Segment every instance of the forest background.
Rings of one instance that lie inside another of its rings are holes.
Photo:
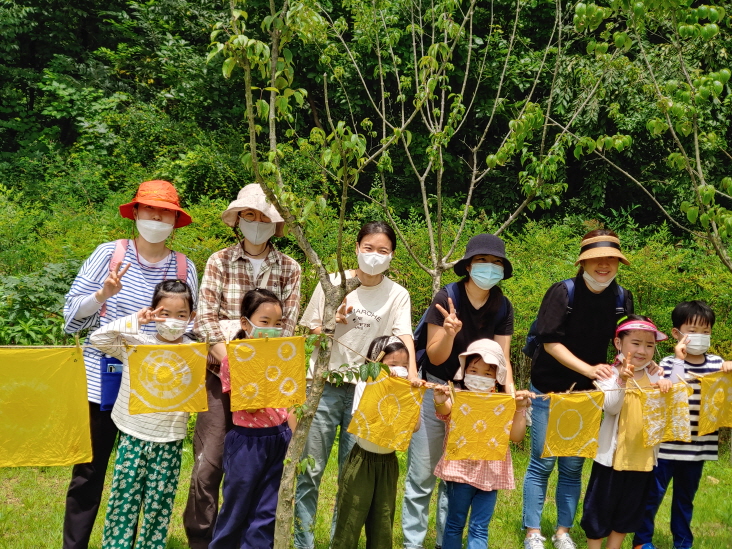
[[[552,283],[574,275],[580,235],[599,226],[617,230],[632,266],[620,268],[619,282],[634,292],[637,312],[651,316],[665,332],[670,332],[670,312],[680,300],[705,299],[718,314],[711,351],[732,359],[732,264],[728,251],[732,234],[730,154],[730,18],[726,4],[711,6],[687,0],[612,0],[602,5],[558,1],[312,1],[304,0],[228,2],[175,0],[123,1],[0,0],[0,344],[60,344],[73,342],[62,330],[63,298],[83,261],[99,243],[133,236],[133,223],[119,218],[118,205],[129,201],[140,181],[158,178],[174,182],[196,223],[174,234],[172,247],[189,255],[201,275],[208,255],[237,241],[219,215],[241,187],[257,179],[282,184],[289,194],[278,194],[329,271],[337,271],[340,250],[346,267],[355,267],[355,236],[362,223],[379,218],[394,224],[402,236],[389,275],[410,290],[415,323],[429,303],[436,286],[456,279],[449,269],[474,233],[501,232],[514,268],[514,278],[501,284],[517,311],[511,357],[520,386],[527,386],[529,361],[519,352],[544,293]],[[303,265],[303,308],[318,281],[318,272],[297,243],[297,231],[275,243]],[[35,473],[4,471],[11,484],[29,480],[28,498],[39,502]],[[274,54],[276,76],[265,65],[275,36],[282,48]],[[242,67],[253,69],[248,113]],[[43,497],[55,498],[62,491],[63,473],[52,473],[58,486]],[[260,157],[259,174],[253,161],[252,142]],[[671,342],[660,345],[659,357],[671,352]]]
[[[241,71],[225,77],[224,56],[207,59],[213,25],[230,21],[229,3],[205,0],[81,1],[0,1],[0,344],[68,343],[61,329],[62,299],[81,263],[100,242],[132,236],[133,225],[119,217],[116,206],[129,200],[139,182],[159,177],[175,183],[196,223],[174,234],[173,246],[193,258],[201,275],[208,255],[235,240],[218,215],[252,177],[247,166],[248,133]],[[732,356],[731,296],[732,276],[717,252],[728,244],[726,232],[714,243],[692,212],[699,187],[675,165],[674,138],[656,127],[663,115],[636,48],[625,47],[631,31],[610,17],[610,8],[585,29],[585,4],[533,1],[517,4],[508,0],[474,4],[470,42],[454,48],[450,76],[479,89],[459,139],[441,139],[441,180],[425,179],[430,212],[439,205],[445,240],[460,239],[449,261],[459,259],[469,236],[502,229],[516,273],[502,286],[517,308],[513,361],[526,367],[519,350],[545,290],[553,282],[571,276],[581,234],[602,225],[618,231],[633,265],[621,268],[619,281],[635,293],[637,311],[649,315],[669,332],[671,308],[682,299],[706,299],[719,315],[712,350]],[[352,30],[306,43],[296,35],[287,46],[293,67],[290,88],[299,92],[279,136],[284,181],[296,196],[317,199],[319,212],[307,221],[308,236],[329,269],[336,270],[340,189],[308,137],[316,127],[330,134],[326,118],[346,121],[376,146],[372,97],[381,85],[357,1],[319,3],[323,16]],[[386,218],[380,199],[384,173],[388,174],[389,210],[416,257],[427,258],[430,247],[419,181],[409,164],[424,166],[434,148],[435,132],[419,119],[409,127],[409,149],[392,148],[388,160],[361,173],[348,200],[343,249],[351,250],[358,227],[367,220]],[[719,5],[714,36],[705,35],[712,14],[699,14],[697,37],[689,36],[680,50],[693,79],[710,73],[711,98],[694,119],[676,121],[679,138],[701,136],[701,165],[713,190],[711,204],[725,213],[730,107],[725,71],[732,34],[724,8]],[[542,143],[571,121],[573,138],[562,134],[539,160],[551,159],[551,170],[541,171],[529,133],[507,151],[505,135],[520,121],[529,88],[532,102],[557,123],[542,135]],[[401,246],[389,274],[411,292],[415,321],[431,300],[432,283]],[[651,24],[649,12],[641,52],[672,79],[674,25]],[[393,3],[388,29],[397,34],[390,44],[404,50],[404,73],[409,75],[410,4]],[[485,138],[489,143],[485,177],[469,190],[471,149],[488,117],[495,122]],[[318,280],[293,239],[283,238],[276,245],[303,264],[303,306]],[[269,4],[246,2],[255,34]],[[630,179],[589,149],[589,141],[625,172]],[[483,62],[483,73],[466,63],[468,49]],[[468,190],[472,193],[463,231],[459,232]],[[564,43],[555,42],[558,19]],[[454,113],[454,92],[444,109]],[[331,82],[329,99],[325,99],[324,79]],[[355,257],[346,252],[346,266],[353,266]],[[535,184],[543,175],[551,184]],[[442,282],[454,279],[448,270]]]

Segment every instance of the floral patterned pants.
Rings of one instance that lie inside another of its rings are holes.
[[[183,440],[163,443],[145,441],[124,433],[120,433],[111,491],[105,520],[102,549],[132,549],[133,545],[137,549],[164,549],[179,477]],[[135,541],[135,532],[141,509],[144,515]]]

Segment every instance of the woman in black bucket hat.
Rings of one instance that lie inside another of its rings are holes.
[[[512,265],[506,256],[504,242],[497,236],[490,234],[480,234],[469,240],[464,257],[454,265],[453,269],[462,279],[443,288],[436,294],[425,316],[425,328],[416,344],[418,349],[426,349],[421,364],[423,379],[442,384],[461,377],[459,355],[474,341],[485,338],[493,339],[499,344],[508,358],[514,322],[513,307],[497,285],[502,280],[512,277]],[[413,435],[410,445],[402,521],[405,548],[414,549],[421,548],[426,534],[429,514],[429,503],[436,479],[433,472],[442,454],[445,431],[444,422],[436,418],[431,389],[423,399],[421,428]],[[441,482],[438,498],[436,546],[441,544],[447,508],[447,499]],[[513,390],[513,376],[508,363],[507,392]]]

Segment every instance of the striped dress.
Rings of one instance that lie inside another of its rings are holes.
[[[71,334],[86,329],[94,329],[107,324],[118,318],[128,316],[151,304],[155,286],[164,280],[177,278],[176,255],[172,253],[162,261],[152,267],[141,258],[138,263],[136,248],[133,241],[129,240],[123,263],[131,265],[122,279],[123,288],[119,293],[106,301],[106,315],[101,318],[99,312],[81,319],[74,318],[83,301],[91,294],[102,288],[103,284],[109,273],[109,265],[116,245],[114,241],[101,244],[83,264],[66,297],[64,306],[65,332]],[[103,355],[100,350],[86,346],[84,352],[87,382],[88,401],[100,404],[101,394],[100,360]],[[196,298],[198,283],[196,269],[192,261],[187,259],[187,282]],[[141,327],[141,333],[155,334],[156,330],[154,322]]]
[[[703,375],[720,371],[724,360],[720,357],[712,354],[705,354],[705,362],[701,364],[694,364],[678,359],[674,356],[667,357],[662,360],[660,365],[664,370],[664,377],[675,381],[671,374],[683,370],[685,374],[685,381],[692,386],[694,392],[689,399],[691,431],[691,442],[665,442],[660,445],[659,458],[663,459],[681,461],[701,461],[718,459],[718,432],[711,433],[703,436],[698,436],[698,424],[699,418],[701,385],[699,380],[690,374]]]

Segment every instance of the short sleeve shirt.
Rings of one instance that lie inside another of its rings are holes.
[[[353,366],[362,364],[373,339],[380,336],[412,336],[411,319],[411,304],[409,294],[405,288],[385,276],[376,286],[360,286],[346,296],[346,308],[354,307],[348,325],[337,323],[334,335],[336,342],[332,348],[329,370],[339,370],[343,364]],[[325,303],[325,296],[320,283],[316,287],[309,303],[299,323],[311,330],[322,326]],[[312,354],[308,376],[312,377],[312,369],[317,359],[317,349]],[[334,284],[340,284],[340,275],[330,275]]]
[[[615,281],[601,293],[595,294],[587,286],[582,277],[578,276],[575,280],[575,292],[571,314],[567,312],[569,298],[566,285],[562,282],[554,283],[546,293],[540,307],[537,319],[538,339],[540,343],[561,343],[578,358],[591,365],[608,363],[608,349],[614,334],[618,317],[615,306],[618,286]],[[543,393],[567,391],[576,382],[574,390],[589,390],[593,388],[592,380],[560,363],[543,349],[541,344],[532,360],[531,380],[534,387]],[[625,289],[625,314],[633,314],[633,300],[631,292]]]
[[[465,351],[470,344],[476,340],[485,338],[492,339],[497,335],[512,335],[514,330],[514,314],[513,307],[508,299],[500,292],[495,292],[496,298],[489,298],[485,304],[478,309],[474,308],[466,294],[464,282],[458,282],[459,302],[455,312],[462,323],[462,327],[455,337],[451,354],[445,362],[439,365],[433,365],[427,356],[423,368],[432,375],[445,381],[452,380],[459,367],[459,354]],[[442,288],[435,296],[426,314],[425,321],[430,324],[442,327],[444,320],[444,315],[436,308],[438,304],[449,311],[448,294],[446,289]],[[426,334],[423,334],[424,341],[420,345],[426,344]],[[505,308],[501,305],[505,299]],[[501,310],[506,312],[501,315]]]

